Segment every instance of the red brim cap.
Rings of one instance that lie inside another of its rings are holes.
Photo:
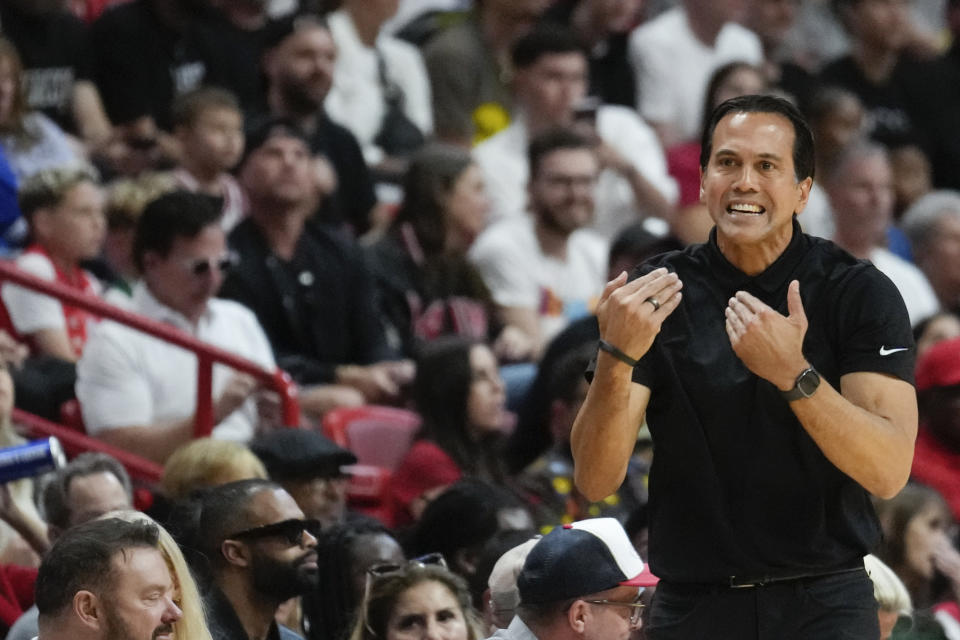
[[[647,587],[656,586],[659,581],[659,578],[650,572],[649,565],[644,562],[644,568],[641,573],[629,580],[618,583],[622,586]]]

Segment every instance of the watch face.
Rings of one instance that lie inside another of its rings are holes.
[[[812,369],[808,369],[799,377],[796,383],[797,388],[805,397],[809,397],[815,392],[818,387],[820,382],[820,378],[816,371]]]

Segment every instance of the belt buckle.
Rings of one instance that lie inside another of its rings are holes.
[[[744,581],[736,576],[729,576],[729,588],[734,589],[746,589],[764,586],[766,583],[766,579],[761,579],[754,581]]]

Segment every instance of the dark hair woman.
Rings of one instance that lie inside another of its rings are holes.
[[[483,340],[490,338],[499,357],[509,360],[522,360],[531,354],[532,345],[518,329],[497,326],[493,318],[491,297],[478,272],[466,259],[466,252],[486,224],[488,204],[480,171],[467,150],[450,145],[432,143],[413,155],[404,180],[404,200],[393,223],[384,236],[368,249],[369,262],[375,276],[380,307],[385,322],[398,347],[408,356],[414,355],[419,345],[443,335],[454,335]]]
[[[428,502],[445,488],[465,476],[476,477],[495,484],[503,483],[505,475],[499,449],[504,437],[505,407],[505,387],[499,373],[497,360],[490,348],[483,343],[451,336],[435,340],[425,345],[417,362],[417,375],[414,385],[414,398],[423,423],[417,439],[394,474],[391,487],[394,504],[394,525],[402,525],[417,519]]]

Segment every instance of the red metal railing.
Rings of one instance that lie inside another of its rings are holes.
[[[214,426],[214,410],[212,394],[212,368],[214,363],[222,363],[236,370],[250,375],[281,396],[283,426],[299,427],[300,415],[296,385],[285,371],[278,369],[272,372],[251,361],[200,341],[178,329],[119,308],[91,295],[78,292],[59,283],[42,279],[22,271],[10,262],[0,260],[0,282],[9,281],[50,296],[106,319],[112,320],[151,335],[195,353],[198,360],[198,386],[195,431],[195,437],[209,436]],[[104,450],[104,442],[84,437],[90,442],[84,442],[82,446]],[[67,429],[69,434],[81,435],[76,432]]]
[[[117,459],[127,470],[131,478],[153,484],[157,483],[162,475],[162,466],[151,461],[93,438],[67,427],[46,420],[38,416],[15,408],[12,415],[13,422],[26,428],[31,438],[54,436],[60,440],[66,454],[71,458],[86,451],[97,451],[106,453]]]

